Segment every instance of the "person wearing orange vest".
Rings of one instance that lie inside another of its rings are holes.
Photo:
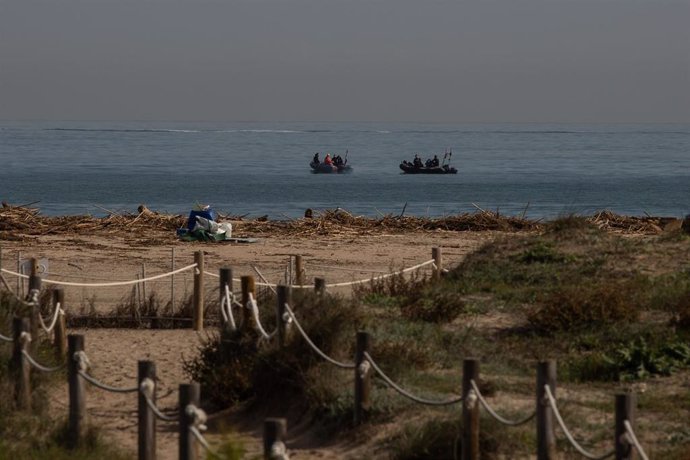
[[[330,156],[330,154],[326,154],[325,158],[324,159],[324,164],[328,165],[332,165],[333,164],[332,160]]]

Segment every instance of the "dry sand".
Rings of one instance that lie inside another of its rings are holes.
[[[175,242],[158,245],[145,245],[140,242],[147,236],[116,237],[73,235],[46,236],[16,241],[2,241],[2,268],[15,270],[17,255],[49,259],[49,278],[70,281],[98,282],[108,280],[130,280],[141,274],[143,264],[148,276],[170,271],[173,248],[177,268],[193,263],[194,251],[205,251],[206,269],[214,273],[222,266],[232,266],[235,277],[254,273],[252,265],[257,266],[274,283],[282,278],[290,255],[303,255],[308,280],[320,275],[329,283],[367,278],[377,271],[385,272],[411,266],[430,259],[432,246],[442,247],[445,267],[452,266],[483,243],[497,236],[492,232],[457,232],[433,231],[354,236],[321,236],[285,237],[278,235],[263,237],[255,244],[212,244]],[[159,404],[164,410],[177,407],[177,384],[189,381],[182,368],[183,360],[193,357],[204,335],[188,330],[73,329],[68,332],[85,334],[87,353],[93,365],[90,373],[107,384],[123,387],[133,386],[136,378],[137,360],[146,359],[155,361],[160,379]],[[135,453],[137,437],[136,416],[136,397],[132,394],[119,395],[91,388],[87,397],[90,421],[102,429],[104,436]],[[71,313],[89,310],[107,311],[131,292],[131,287],[105,288],[65,287],[66,307]],[[312,448],[305,442],[299,442],[305,448],[292,450],[297,458],[356,458],[362,455],[357,445],[340,445],[336,448]],[[160,459],[172,459],[177,457],[177,429],[159,422],[158,451]],[[49,394],[56,416],[65,415],[67,400],[67,387],[61,384]],[[260,428],[259,424],[252,428],[243,427],[241,434],[251,452],[259,452]],[[178,301],[191,290],[190,272],[176,277],[175,296]],[[170,279],[146,284],[150,293],[153,289],[166,301],[171,295]],[[207,283],[214,287],[218,280],[208,277]],[[16,281],[6,276],[12,285]],[[346,294],[350,288],[341,288]]]

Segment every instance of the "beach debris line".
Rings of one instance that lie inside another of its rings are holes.
[[[268,216],[252,219],[241,216],[221,215],[219,219],[232,222],[234,235],[241,237],[271,236],[275,235],[290,236],[330,235],[349,236],[372,235],[413,231],[538,231],[544,228],[545,222],[520,216],[511,216],[477,207],[477,212],[468,212],[440,217],[417,217],[400,214],[381,215],[376,218],[355,215],[343,209],[317,211],[312,209],[309,217],[286,220],[270,220]],[[96,217],[89,215],[65,216],[42,216],[39,209],[5,204],[0,210],[0,240],[19,240],[36,236],[69,234],[84,235],[119,236],[130,238],[134,234],[146,240],[146,244],[167,244],[179,239],[175,231],[186,226],[189,219],[185,216],[161,213],[145,209],[136,214],[126,212],[109,214],[105,217]],[[637,216],[624,216],[608,211],[600,211],[585,219],[604,230],[644,234],[657,234],[677,228],[681,229],[683,220],[670,217]]]

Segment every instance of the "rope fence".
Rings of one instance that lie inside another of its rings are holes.
[[[59,286],[86,287],[104,287],[123,286],[134,285],[156,280],[164,278],[190,270],[195,269],[198,265],[195,263],[179,269],[169,272],[145,278],[126,281],[120,281],[101,283],[83,283],[60,281],[48,279],[43,279],[42,281],[47,284],[51,284]],[[4,272],[21,278],[29,278],[29,276],[4,269],[0,269]]]
[[[381,275],[352,281],[326,284],[325,287],[330,288],[344,287],[373,282],[408,273],[431,265],[437,271],[434,259],[431,259],[416,265],[390,273],[386,273]],[[258,269],[257,267],[252,265],[252,268],[264,282],[255,282],[255,286],[268,287],[276,294],[275,287],[284,284],[278,283],[270,283]],[[293,289],[306,289],[311,288],[311,286],[300,284],[289,284],[288,286]],[[382,273],[381,271],[340,268],[340,269],[348,271],[363,272]],[[219,275],[210,271],[204,271],[204,274],[219,279]],[[240,282],[240,279],[234,278],[233,281]],[[326,267],[335,269],[336,267]],[[319,265],[312,265],[319,267]]]
[[[372,370],[392,388],[406,398],[423,405],[448,406],[462,402],[463,419],[470,422],[463,425],[463,449],[470,449],[470,454],[461,458],[475,459],[480,457],[473,454],[474,436],[478,445],[478,417],[473,417],[481,406],[498,421],[509,426],[519,426],[541,416],[538,410],[518,420],[509,420],[497,414],[482,395],[479,386],[478,360],[471,358],[466,358],[463,367],[463,390],[461,395],[445,400],[433,400],[417,396],[404,389],[383,372],[370,353],[368,333],[357,333],[357,347],[354,364],[341,363],[331,358],[314,345],[297,319],[291,307],[286,302],[285,311],[303,337],[320,357],[340,367],[355,370],[355,409],[359,405],[369,406],[368,399],[369,390],[363,387],[358,390],[357,385],[368,387]],[[87,373],[91,363],[83,347],[83,335],[70,335],[70,350],[68,364],[68,379],[70,383],[70,400],[76,394],[77,402],[70,402],[70,419],[81,420],[85,405],[82,380],[102,390],[114,393],[138,393],[141,397],[146,410],[156,419],[166,422],[176,422],[188,427],[181,431],[181,446],[185,431],[212,456],[219,457],[203,435],[207,416],[198,406],[198,389],[197,400],[184,404],[181,396],[180,407],[184,407],[185,420],[165,414],[157,407],[153,398],[155,386],[155,376],[143,378],[141,364],[150,362],[140,362],[140,381],[137,386],[121,388],[105,384]],[[614,439],[623,454],[634,448],[644,460],[649,460],[634,431],[632,420],[634,402],[629,394],[616,395],[616,425],[621,434]],[[540,388],[543,393],[537,395],[537,404],[551,413],[572,446],[582,455],[590,460],[612,458],[628,459],[622,454],[618,456],[618,448],[599,455],[587,451],[574,438],[560,414],[553,391],[555,383],[549,382]],[[20,351],[20,368],[23,360],[32,367],[43,372],[54,372],[65,368],[65,363],[52,368],[37,362],[26,349],[31,342],[31,337],[28,331],[29,319],[16,318],[14,323],[15,327],[13,343]],[[278,440],[267,444],[268,458],[288,458],[284,441]],[[541,426],[537,423],[537,432],[538,445],[542,446],[542,441],[549,438],[548,433],[553,431],[553,425]],[[540,363],[537,382],[548,380],[549,368]],[[23,391],[31,391],[27,376],[21,378],[27,378],[16,385]],[[547,443],[545,447],[546,451],[556,447]],[[546,363],[555,366],[555,361]],[[20,390],[17,397],[21,397]]]
[[[460,394],[437,400],[416,395],[404,388],[385,373],[373,358],[370,335],[365,332],[357,332],[353,362],[342,362],[331,357],[314,343],[291,307],[291,285],[276,285],[276,329],[269,334],[261,322],[259,308],[254,291],[253,277],[242,277],[242,301],[238,300],[232,290],[233,280],[231,269],[221,269],[219,305],[224,324],[238,331],[255,330],[265,340],[277,339],[278,347],[284,347],[290,324],[294,324],[301,337],[320,358],[339,368],[354,371],[354,425],[361,425],[369,417],[372,376],[377,376],[397,393],[418,404],[433,406],[451,406],[461,403],[463,425],[462,440],[463,459],[475,460],[479,458],[479,409],[483,408],[489,415],[504,425],[519,426],[536,419],[537,447],[541,458],[552,458],[555,451],[554,421],[558,424],[573,448],[588,459],[603,459],[614,456],[618,459],[628,459],[627,453],[634,449],[646,460],[647,456],[634,431],[634,399],[632,394],[616,395],[616,425],[615,448],[600,455],[593,454],[576,442],[559,412],[555,396],[555,361],[541,362],[537,368],[537,387],[536,410],[517,420],[506,419],[494,410],[479,389],[479,361],[471,357],[464,360]],[[0,334],[0,340],[14,344],[12,365],[18,368],[15,394],[18,408],[31,408],[31,388],[29,377],[32,368],[42,372],[55,372],[67,367],[70,399],[69,429],[71,438],[77,439],[83,435],[83,415],[86,407],[84,385],[88,383],[102,390],[114,393],[137,393],[139,397],[139,423],[148,438],[139,442],[140,453],[156,443],[149,438],[155,437],[155,419],[180,425],[180,459],[192,458],[192,444],[198,443],[212,456],[219,457],[203,435],[207,416],[199,407],[199,384],[180,385],[179,415],[172,416],[162,412],[155,402],[155,367],[152,362],[140,361],[138,385],[131,387],[116,387],[104,383],[88,373],[90,363],[83,346],[84,336],[69,335],[69,351],[62,354],[64,362],[54,368],[36,362],[27,349],[31,341],[31,321],[26,318],[14,318],[12,338]],[[265,458],[288,459],[284,441],[285,428],[283,419],[266,419],[264,451]],[[62,290],[54,292],[51,324],[47,326],[39,312],[36,320],[46,332],[58,335],[61,316],[64,320]],[[136,280],[130,284],[156,279],[189,270],[195,269],[195,293],[204,283],[203,256],[197,254],[195,263],[168,273]],[[365,282],[397,275],[432,265],[439,277],[442,272],[440,251],[434,251],[433,259],[396,272],[360,281]],[[203,323],[203,294],[195,302],[195,329]],[[30,305],[38,311],[38,290],[35,286],[29,292]],[[237,306],[243,320],[236,322],[232,310]],[[300,259],[297,272],[303,273]],[[326,285],[331,287],[357,282]],[[118,282],[110,285],[123,285]]]

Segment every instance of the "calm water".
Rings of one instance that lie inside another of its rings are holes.
[[[390,213],[399,214],[406,203],[406,215],[435,216],[475,210],[474,205],[511,214],[521,214],[527,206],[527,217],[553,217],[567,213],[590,213],[603,208],[622,213],[682,216],[690,212],[690,125],[588,125],[498,124],[476,125],[316,123],[138,123],[72,122],[18,123],[1,122],[0,127],[0,198],[14,204],[35,203],[45,215],[80,214],[105,215],[98,206],[113,210],[134,212],[141,202],[155,210],[186,214],[195,203],[209,204],[221,212],[278,218],[301,216],[306,208],[320,209],[340,207],[369,216]],[[422,158],[442,153],[447,147],[453,150],[452,165],[459,169],[458,175],[434,176],[409,176],[400,174],[398,163],[419,151]],[[308,164],[315,151],[345,152],[355,171],[349,175],[311,175]]]

